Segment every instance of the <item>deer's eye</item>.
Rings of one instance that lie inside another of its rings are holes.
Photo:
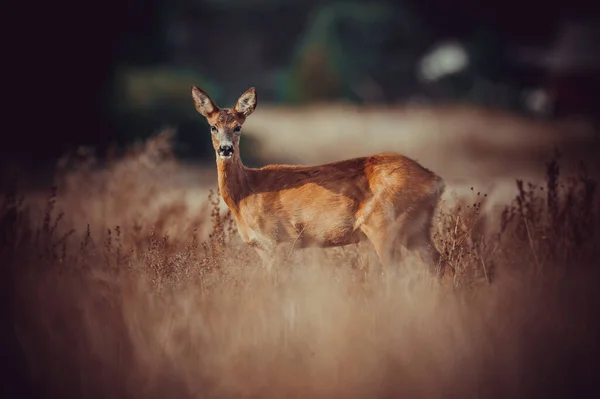
[[[238,133],[241,131],[241,126],[237,125],[239,126],[236,126],[233,130],[233,132]]]
[[[213,125],[213,126],[210,127],[212,133],[216,133],[218,131],[217,127]]]

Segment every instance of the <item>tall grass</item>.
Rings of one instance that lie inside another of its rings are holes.
[[[576,176],[562,176],[558,159],[548,163],[546,184],[539,186],[517,181],[519,195],[498,215],[482,214],[486,196],[473,188],[473,201],[439,208],[434,237],[450,270],[444,280],[434,280],[409,256],[401,267],[382,277],[375,272],[377,260],[368,243],[342,248],[296,252],[271,276],[261,269],[258,257],[239,240],[232,218],[214,192],[202,203],[167,184],[178,175],[176,160],[171,156],[168,136],[160,136],[102,165],[88,153],[62,160],[55,184],[43,201],[30,193],[21,198],[16,181],[3,182],[0,206],[0,259],[2,266],[2,341],[6,349],[2,360],[13,371],[4,387],[23,396],[26,388],[49,397],[123,398],[280,397],[536,397],[581,395],[594,389],[594,367],[598,362],[598,292],[599,204],[595,182],[583,166]]]

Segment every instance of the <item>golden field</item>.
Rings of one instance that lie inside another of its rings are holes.
[[[582,121],[541,122],[490,111],[461,108],[358,109],[346,106],[317,106],[306,109],[283,109],[260,105],[244,127],[261,162],[319,163],[381,151],[397,151],[417,159],[450,183],[437,215],[434,238],[453,274],[437,282],[411,258],[383,277],[377,272],[377,258],[368,243],[333,249],[294,251],[272,276],[263,271],[254,252],[243,245],[223,204],[218,201],[215,167],[183,164],[172,156],[169,134],[160,135],[118,157],[103,163],[84,153],[60,160],[55,176],[55,188],[21,193],[18,181],[3,180],[0,201],[0,259],[3,269],[3,316],[7,322],[5,361],[27,379],[29,388],[51,397],[176,398],[360,398],[519,397],[580,396],[592,388],[599,354],[597,315],[600,296],[597,290],[600,204],[596,190],[593,129]],[[554,159],[555,146],[563,155]]]

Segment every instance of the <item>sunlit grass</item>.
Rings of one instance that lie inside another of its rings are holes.
[[[0,205],[0,254],[12,330],[19,341],[13,349],[26,358],[28,376],[49,396],[58,397],[404,397],[480,396],[485,397],[535,396],[583,386],[588,381],[589,365],[597,359],[596,338],[597,275],[599,202],[594,181],[584,167],[575,177],[561,176],[558,159],[547,164],[546,184],[537,186],[518,181],[519,196],[496,217],[481,212],[486,196],[474,186],[472,200],[439,207],[434,237],[450,269],[447,278],[437,282],[409,257],[403,265],[382,277],[377,272],[377,259],[368,243],[343,248],[296,252],[270,276],[261,268],[258,257],[240,241],[231,217],[215,192],[195,205],[186,191],[167,184],[178,174],[178,164],[170,152],[170,139],[166,134],[103,164],[84,153],[76,160],[63,159],[55,185],[44,200],[20,192],[16,181],[4,183]],[[578,366],[568,363],[575,355]],[[498,226],[484,226],[499,219]]]

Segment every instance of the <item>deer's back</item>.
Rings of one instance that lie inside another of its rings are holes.
[[[437,175],[410,158],[394,153],[384,153],[371,156],[351,159],[313,166],[271,165],[258,169],[252,169],[252,185],[256,193],[262,193],[276,191],[290,191],[296,194],[312,193],[316,186],[321,187],[331,194],[341,194],[351,199],[355,198],[363,200],[380,192],[405,192],[410,195],[419,196],[427,193],[440,179]]]

